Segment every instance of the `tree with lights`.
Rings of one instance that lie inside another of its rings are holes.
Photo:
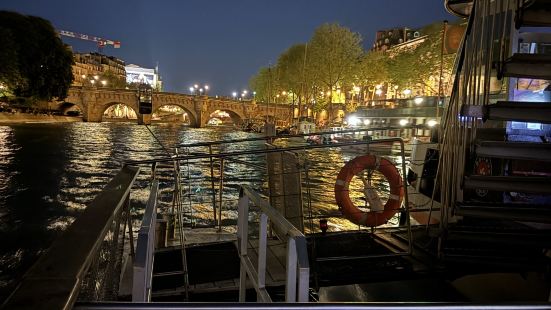
[[[342,86],[343,82],[352,79],[354,75],[363,53],[361,45],[362,40],[360,35],[351,31],[347,28],[336,24],[323,24],[315,30],[314,34],[309,44],[310,52],[309,65],[314,73],[314,79],[317,85],[324,87],[329,93],[326,103],[329,107],[330,122],[332,121],[333,115],[332,95],[337,86]]]

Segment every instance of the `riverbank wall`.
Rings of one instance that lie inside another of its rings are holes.
[[[46,123],[77,122],[82,122],[82,117],[63,116],[53,115],[38,114],[24,113],[20,113],[0,112],[0,125],[5,124],[30,123]]]

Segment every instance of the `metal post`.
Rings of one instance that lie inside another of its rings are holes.
[[[246,292],[246,288],[247,276],[246,267],[244,263],[243,257],[247,256],[248,240],[248,221],[249,197],[244,194],[242,188],[238,205],[238,230],[237,234],[238,238],[238,243],[240,259],[240,273],[239,296],[239,302],[245,302]]]
[[[214,173],[214,169],[213,165],[214,165],[212,154],[212,145],[209,145],[209,155],[212,155],[209,157],[210,161],[210,166],[211,182],[212,200],[214,223],[215,226],[217,222],[216,205],[216,195],[215,188]]]
[[[224,158],[220,158],[220,173],[219,192],[219,206],[218,213],[219,211],[218,222],[218,232],[221,232],[222,220],[222,205],[223,201],[222,200],[223,196],[223,192],[224,172]]]
[[[258,284],[259,288],[265,288],[266,270],[266,263],[267,241],[267,228],[268,216],[263,212],[260,217],[259,240],[259,245],[258,250],[259,254],[258,261]]]
[[[400,139],[401,154],[402,162],[402,181],[404,189],[405,201],[405,206],[406,222],[408,233],[408,240],[409,238],[408,247],[408,254],[413,254],[413,239],[411,227],[411,222],[409,208],[409,202],[407,190],[408,190],[406,176],[407,178],[407,170],[405,156],[405,148],[404,141]]]
[[[286,268],[287,277],[286,278],[286,302],[294,302],[296,301],[297,269],[297,257],[296,244],[295,240],[289,236],[287,244],[288,250]]]
[[[133,235],[132,222],[130,206],[130,199],[129,194],[126,198],[125,202],[125,206],[127,214],[127,218],[129,230],[128,231],[129,235],[130,249],[130,253],[132,260],[133,261],[134,261],[135,253],[134,243],[133,239]]]

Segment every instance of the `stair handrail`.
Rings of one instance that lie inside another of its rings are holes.
[[[154,180],[151,185],[150,195],[147,202],[141,226],[138,234],[135,258],[133,265],[133,275],[132,302],[150,302],[152,287],[153,269],[155,245],[156,231],[157,208],[158,198],[158,190],[159,184],[158,180]]]
[[[239,291],[239,301],[244,302],[245,298],[247,279],[251,281],[257,293],[257,301],[262,302],[273,302],[266,289],[265,283],[266,275],[266,266],[268,218],[272,227],[280,234],[278,238],[287,239],[286,277],[285,302],[308,302],[309,290],[309,264],[306,237],[279,212],[248,185],[241,185],[238,207],[238,229],[237,233],[238,249],[241,265]],[[258,265],[256,269],[248,255],[248,235],[249,201],[261,209],[260,221],[258,257]]]

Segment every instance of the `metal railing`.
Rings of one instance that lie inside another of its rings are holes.
[[[158,191],[159,183],[157,179],[152,182],[150,195],[146,207],[141,226],[138,234],[135,257],[133,267],[133,277],[132,302],[149,302],[151,297],[151,291],[153,272],[154,255],[156,235],[156,228]]]
[[[241,263],[239,294],[239,301],[244,303],[247,279],[250,279],[257,293],[257,301],[262,302],[271,302],[272,300],[266,289],[266,271],[268,224],[268,219],[282,239],[287,238],[286,277],[285,302],[307,302],[309,286],[309,265],[306,241],[306,237],[256,192],[244,184],[241,188],[238,209],[238,250]],[[249,201],[261,209],[259,234],[258,265],[256,269],[249,256],[248,251],[249,241],[248,235]]]
[[[193,212],[193,219],[183,217],[186,222],[198,223],[197,227],[228,227],[227,233],[234,231],[236,220],[235,212],[237,208],[238,192],[237,188],[243,184],[249,185],[266,195],[271,195],[268,183],[266,169],[270,154],[295,152],[299,154],[304,163],[297,172],[301,174],[304,205],[310,205],[310,198],[314,197],[313,204],[323,203],[328,210],[335,201],[328,194],[327,188],[333,188],[339,165],[329,167],[322,162],[312,164],[311,157],[317,160],[321,151],[342,152],[344,161],[349,156],[363,155],[377,147],[394,144],[399,151],[396,157],[397,169],[401,172],[402,178],[407,175],[406,167],[405,144],[401,138],[390,138],[361,141],[353,140],[329,144],[307,144],[305,140],[300,144],[279,145],[273,148],[267,149],[263,143],[250,149],[244,150],[237,145],[241,141],[262,141],[266,138],[250,138],[208,143],[186,144],[186,149],[175,156],[137,161],[129,161],[125,164],[141,165],[162,164],[177,161],[181,163],[182,175],[182,203]],[[335,206],[334,212],[309,214],[308,218],[319,218],[342,217]],[[403,215],[409,215],[409,209],[399,208]],[[227,148],[213,149],[213,146],[227,144]],[[404,197],[405,205],[409,205],[407,191]],[[334,174],[326,174],[330,170],[335,170]],[[318,177],[324,177],[323,182],[319,182]],[[367,130],[351,130],[354,132]],[[313,189],[325,188],[321,191]],[[310,233],[316,232],[310,229]],[[330,134],[335,132],[326,132]]]
[[[134,256],[132,229],[129,204],[130,190],[141,169],[134,167],[125,166],[106,186],[103,190],[87,207],[67,230],[52,244],[47,253],[42,256],[26,274],[18,287],[1,307],[5,309],[70,309],[76,300],[97,301],[117,300],[120,275],[126,240],[130,242],[130,255]],[[125,238],[128,230],[128,239]]]

